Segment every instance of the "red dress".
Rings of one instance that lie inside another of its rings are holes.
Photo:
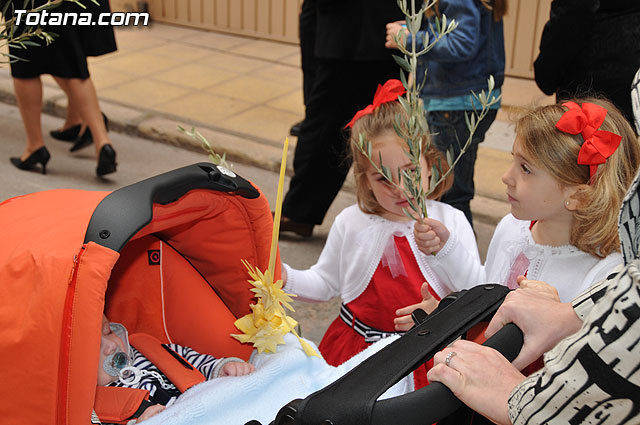
[[[395,332],[394,321],[396,317],[396,310],[422,301],[421,287],[425,279],[420,270],[407,239],[403,236],[394,236],[395,243],[406,274],[393,279],[389,267],[379,264],[366,289],[360,296],[346,305],[353,315],[359,320],[369,326],[385,332]],[[328,364],[335,366],[339,365],[367,348],[371,344],[364,341],[364,337],[338,317],[332,323],[327,330],[319,346],[319,350]],[[430,287],[430,292],[436,299],[440,300],[436,293]]]

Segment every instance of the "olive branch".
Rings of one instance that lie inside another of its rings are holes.
[[[226,160],[226,152],[221,155],[215,152],[209,141],[196,129],[192,126],[191,130],[187,130],[183,127],[179,125],[178,127],[178,131],[188,136],[201,143],[204,150],[209,154],[209,158],[212,163],[216,165],[230,169],[234,166]]]
[[[15,34],[16,28],[16,18],[14,17],[0,23],[0,50],[6,46],[23,49],[30,47],[36,47],[41,44],[32,40],[37,39],[43,40],[47,46],[52,43],[57,35],[56,34],[43,31],[41,27],[26,26],[24,31],[17,35]],[[80,0],[49,0],[44,4],[35,8],[32,0],[23,0],[23,9],[26,9],[30,3],[31,5],[27,13],[36,13],[57,7],[65,1],[74,3],[86,10],[86,8]],[[0,63],[10,63],[18,61],[24,61],[24,59],[5,52],[0,52],[0,56],[4,57]],[[6,16],[9,7],[14,5],[15,1],[7,1],[1,11],[2,16]],[[99,0],[87,0],[97,4]]]
[[[492,94],[495,84],[493,76],[489,76],[487,90],[483,90],[478,94],[470,92],[481,106],[479,112],[474,105],[472,114],[465,114],[465,121],[470,134],[462,146],[459,140],[460,154],[454,159],[453,145],[444,153],[449,169],[444,171],[441,163],[431,164],[431,174],[429,188],[425,191],[422,184],[422,173],[420,162],[424,152],[422,143],[429,130],[426,118],[426,112],[420,99],[420,92],[426,82],[427,68],[419,82],[416,77],[418,58],[429,52],[440,39],[455,30],[459,24],[454,20],[450,20],[444,15],[440,18],[436,16],[433,22],[429,22],[428,31],[424,31],[422,50],[417,51],[417,39],[425,12],[435,4],[437,0],[427,0],[420,9],[416,12],[415,0],[411,0],[411,11],[408,7],[407,0],[397,0],[398,5],[406,18],[406,29],[395,35],[395,41],[403,56],[393,56],[400,67],[400,79],[406,90],[406,95],[397,98],[406,114],[396,114],[394,121],[394,129],[397,135],[406,142],[407,147],[405,152],[411,163],[411,168],[397,170],[397,184],[393,179],[391,170],[383,164],[381,155],[379,155],[379,165],[373,160],[371,143],[362,132],[354,143],[361,154],[368,158],[373,167],[393,186],[403,191],[411,211],[403,208],[404,213],[411,219],[416,220],[427,217],[427,197],[447,178],[470,145],[474,134],[480,122],[500,99]],[[406,49],[404,41],[408,34],[411,39],[411,49]],[[430,140],[425,148],[429,149]]]

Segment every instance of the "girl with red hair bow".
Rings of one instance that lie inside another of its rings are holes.
[[[395,133],[394,122],[397,115],[406,116],[403,108],[396,99],[406,91],[399,80],[391,80],[378,88],[372,104],[357,113],[348,125],[352,127],[351,144],[357,190],[357,204],[346,208],[336,218],[318,262],[308,270],[296,270],[284,263],[283,270],[284,290],[308,301],[326,301],[339,295],[342,299],[341,315],[331,324],[318,347],[328,364],[339,365],[379,339],[410,328],[412,324],[410,313],[419,306],[429,312],[435,308],[438,300],[450,292],[442,285],[439,277],[428,264],[426,255],[419,250],[413,234],[415,222],[402,211],[409,206],[404,191],[388,182],[355,146],[361,135],[371,142],[372,150],[370,157],[380,167],[380,161],[390,170],[396,184],[399,170],[413,167],[405,152],[407,143]],[[438,185],[427,203],[429,215],[445,223],[467,251],[467,256],[479,262],[477,245],[472,229],[462,212],[436,200],[450,185],[450,179]],[[421,167],[425,192],[429,187],[429,172],[432,164],[446,164],[439,151],[429,143],[428,134],[423,139],[423,155]],[[425,384],[416,377],[418,385]]]
[[[459,290],[461,284],[495,282],[515,288],[524,275],[529,280],[543,281],[555,287],[562,302],[570,301],[581,292],[609,275],[622,261],[617,230],[618,212],[625,193],[632,181],[640,161],[640,145],[631,127],[619,111],[607,100],[585,99],[537,108],[521,117],[516,123],[516,138],[513,145],[511,166],[502,177],[511,211],[497,226],[489,246],[485,265],[464,256],[465,251],[457,246],[445,251],[441,246],[447,242],[447,228],[433,219],[423,226],[432,231],[427,239],[416,239],[424,252],[439,251],[444,253],[428,259],[434,269],[450,286],[450,290]]]

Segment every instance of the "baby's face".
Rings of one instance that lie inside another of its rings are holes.
[[[111,376],[104,371],[103,366],[105,358],[109,355],[117,351],[125,351],[124,342],[116,334],[111,331],[108,319],[103,314],[102,323],[102,332],[98,368],[97,385],[104,386],[118,379],[115,377]]]

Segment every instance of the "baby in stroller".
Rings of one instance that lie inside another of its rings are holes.
[[[163,410],[177,399],[181,392],[161,371],[158,366],[145,357],[140,351],[130,345],[127,330],[122,324],[109,322],[105,314],[102,318],[102,331],[97,378],[97,385],[102,386],[110,386],[141,389],[149,391],[149,400],[142,405],[145,409],[139,417],[128,422],[128,425],[134,424],[149,418]],[[255,367],[241,359],[235,357],[219,358],[206,354],[201,354],[190,348],[175,344],[162,344],[161,347],[186,368],[190,369],[194,368],[202,374],[206,380],[227,376],[243,376],[254,372]]]

